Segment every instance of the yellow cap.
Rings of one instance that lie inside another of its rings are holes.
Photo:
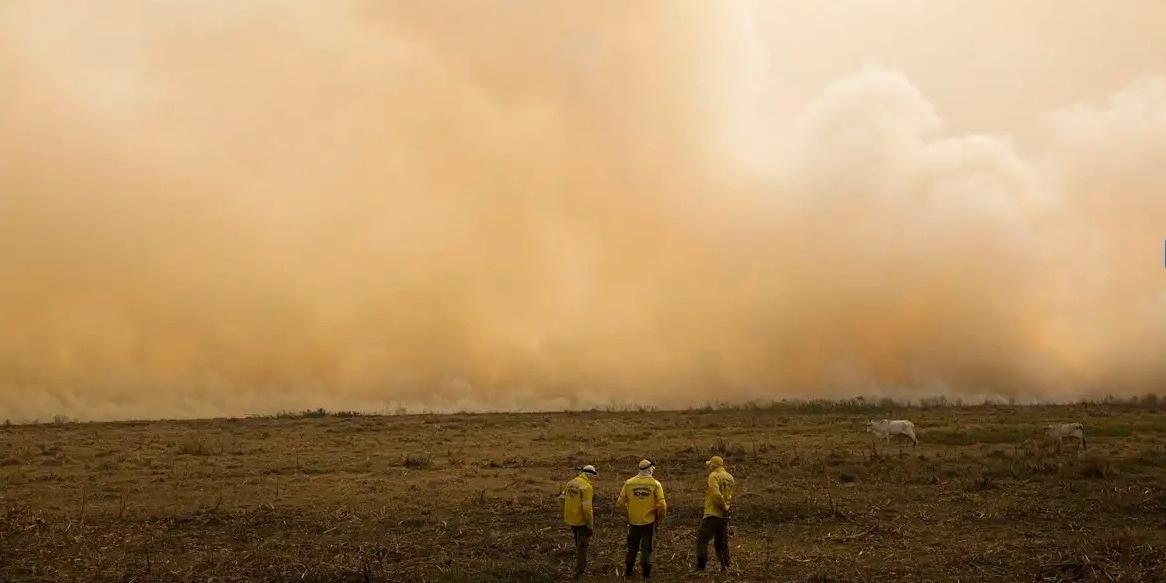
[[[646,459],[644,459],[639,462],[638,467],[641,471],[642,470],[646,469],[655,465],[653,461]]]
[[[710,459],[706,461],[706,465],[712,467],[724,467],[724,461],[721,456],[713,455]]]

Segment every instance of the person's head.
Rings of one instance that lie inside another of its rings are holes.
[[[655,465],[654,462],[648,459],[642,459],[638,464],[638,469],[640,474],[649,475],[653,473]]]
[[[585,474],[588,478],[593,480],[598,478],[598,473],[596,469],[593,465],[588,464],[583,466],[579,469],[580,473]]]
[[[722,457],[718,455],[715,455],[705,462],[706,467],[710,470],[714,470],[718,468],[724,467],[725,463]]]

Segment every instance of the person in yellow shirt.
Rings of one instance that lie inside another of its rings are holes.
[[[705,463],[710,472],[707,480],[704,513],[697,535],[697,571],[704,571],[708,557],[708,544],[711,538],[723,573],[728,570],[730,565],[730,554],[728,524],[732,513],[732,504],[735,481],[725,468],[725,462],[721,456],[714,456]]]
[[[598,473],[594,466],[586,465],[579,469],[579,475],[568,482],[563,486],[560,497],[563,501],[563,512],[564,522],[571,527],[574,537],[576,552],[576,561],[574,575],[576,580],[581,579],[586,569],[588,547],[594,528],[593,495],[594,490],[590,480],[598,479]]]
[[[640,556],[643,578],[651,577],[651,561],[654,533],[657,525],[665,518],[667,507],[662,484],[653,477],[654,465],[652,461],[645,459],[639,462],[637,475],[629,479],[624,483],[616,502],[616,506],[626,511],[628,523],[627,550],[625,558],[625,577],[632,577],[638,550]]]

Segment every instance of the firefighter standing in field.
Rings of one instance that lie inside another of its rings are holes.
[[[624,484],[616,502],[616,506],[626,511],[628,523],[627,550],[625,558],[625,576],[631,578],[638,550],[640,556],[643,578],[651,577],[653,541],[656,526],[665,518],[667,507],[662,486],[653,476],[654,463],[646,459],[639,462],[637,475],[627,480]]]
[[[576,551],[576,561],[574,571],[575,580],[581,579],[586,569],[588,547],[594,528],[593,495],[594,491],[590,480],[598,478],[598,471],[591,465],[586,465],[579,469],[578,476],[566,483],[563,487],[560,497],[563,501],[563,514],[565,523],[571,527],[573,533]]]
[[[726,471],[723,457],[714,456],[705,463],[710,471],[708,477],[704,513],[697,535],[697,571],[704,571],[708,557],[708,544],[711,538],[714,544],[715,551],[723,572],[728,570],[730,565],[730,552],[728,526],[732,511],[732,501],[735,484],[733,476]]]

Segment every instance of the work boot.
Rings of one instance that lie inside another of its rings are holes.
[[[707,563],[707,557],[699,557],[698,555],[696,566],[694,571],[701,572],[705,571]]]
[[[651,572],[652,568],[651,564],[642,565],[643,574],[643,578],[647,579],[651,577]]]
[[[634,573],[634,563],[626,566],[625,565],[624,578],[632,578]]]

